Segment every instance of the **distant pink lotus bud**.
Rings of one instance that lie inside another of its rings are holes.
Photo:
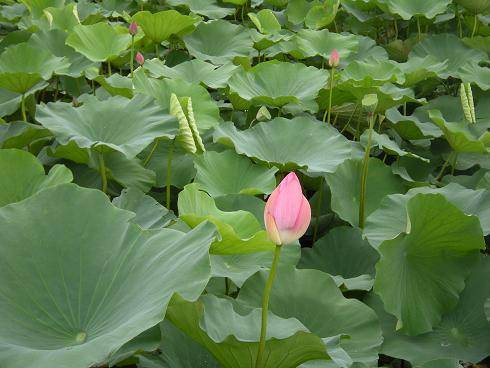
[[[329,66],[332,67],[337,67],[339,64],[339,54],[337,49],[333,49],[333,50],[330,55],[329,60]]]
[[[139,52],[138,51],[135,57],[136,61],[141,65],[143,65],[145,61],[145,59],[143,55]]]
[[[136,22],[132,22],[129,26],[129,32],[132,36],[136,35],[136,34],[138,30],[138,26]]]
[[[289,244],[300,238],[306,231],[309,225],[311,218],[311,209],[308,201],[302,193],[301,185],[297,177],[294,173],[289,173],[272,193],[268,199],[265,207],[264,216],[264,220],[267,232],[271,241],[278,245]]]

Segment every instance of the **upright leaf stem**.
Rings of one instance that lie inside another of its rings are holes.
[[[328,111],[328,115],[327,122],[328,120],[328,125],[330,125],[331,115],[332,105],[333,87],[334,79],[335,67],[332,67],[330,71],[330,83],[329,100]]]
[[[269,303],[270,295],[273,283],[276,273],[280,255],[282,245],[276,245],[274,252],[273,259],[271,267],[267,281],[265,287],[263,295],[262,304],[261,327],[260,337],[258,351],[256,361],[255,368],[263,368],[264,364],[264,355],[266,342],[267,324],[268,307]]]
[[[174,146],[174,142],[172,141],[170,145],[167,160],[167,165],[166,186],[166,205],[167,209],[170,209],[171,199],[170,195],[171,193],[171,167],[173,155]]]
[[[22,94],[21,101],[21,108],[22,118],[24,122],[27,122],[26,112],[25,103],[25,94]]]
[[[367,184],[367,179],[369,163],[371,145],[372,141],[372,134],[374,127],[375,118],[374,114],[370,113],[369,116],[369,130],[368,139],[365,151],[361,176],[360,202],[359,205],[359,226],[362,230],[364,228],[365,220],[365,200]]]
[[[133,78],[134,64],[134,35],[132,35],[131,40],[131,50],[130,67],[130,74],[131,78]]]
[[[99,154],[99,171],[101,176],[102,182],[102,191],[107,194],[107,180],[105,163],[103,154],[101,151]]]

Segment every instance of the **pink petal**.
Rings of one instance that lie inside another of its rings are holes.
[[[277,228],[280,234],[283,230],[289,230],[294,228],[297,218],[302,206],[303,196],[300,183],[297,177],[294,173],[290,173],[280,183],[271,196],[272,197],[277,190],[277,195],[271,198],[273,201],[270,206],[269,210],[274,218]]]
[[[271,241],[278,245],[282,244],[280,236],[273,217],[271,214],[266,212],[265,217],[265,224],[268,235]]]

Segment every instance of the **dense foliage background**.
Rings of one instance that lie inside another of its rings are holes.
[[[486,367],[490,353],[490,263],[485,238],[490,232],[490,24],[489,0],[196,0],[138,1],[1,0],[0,11],[0,368],[84,368],[113,365],[146,368],[254,368],[258,342],[262,293],[275,245],[269,240],[263,224],[264,201],[288,171],[296,171],[312,208],[312,223],[301,241],[284,247],[271,297],[266,350],[266,368],[404,367],[431,368]]]

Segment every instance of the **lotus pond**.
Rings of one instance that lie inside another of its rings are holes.
[[[21,0],[0,0],[0,368],[81,368],[104,367],[153,368],[449,368],[490,367],[490,96],[490,0]]]

